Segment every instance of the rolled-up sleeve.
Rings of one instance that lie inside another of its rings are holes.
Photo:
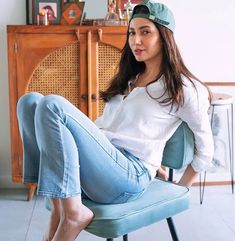
[[[191,164],[193,169],[197,172],[207,171],[212,167],[212,163],[214,151],[213,135],[212,134],[210,120],[208,112],[210,105],[208,98],[208,92],[206,88],[202,84],[198,83],[196,85],[196,90],[191,83],[184,87],[184,103],[182,107],[177,111],[179,117],[188,124],[189,128],[193,131],[195,140],[195,151],[194,158]]]

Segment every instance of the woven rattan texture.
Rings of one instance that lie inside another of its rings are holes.
[[[45,95],[51,94],[55,94],[63,96],[76,106],[79,107],[80,89],[79,87],[80,83],[80,69],[79,62],[80,64],[79,43],[77,42],[72,44],[71,44],[57,50],[48,55],[38,66],[33,73],[31,80],[28,87],[28,92],[35,91],[39,92]]]
[[[112,46],[101,43],[99,43],[98,48],[98,67],[99,91],[105,90],[106,89],[108,84],[112,78],[113,78],[117,71],[120,58],[121,54],[120,50]],[[103,101],[99,101],[99,111],[98,116],[101,114],[104,107],[104,105]]]

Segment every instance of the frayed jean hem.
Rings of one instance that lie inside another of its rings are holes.
[[[65,199],[73,197],[78,196],[80,195],[81,197],[81,192],[78,192],[66,194],[60,193],[56,194],[52,192],[47,192],[38,190],[37,193],[37,195],[42,196],[49,198],[52,198]]]
[[[38,177],[24,177],[23,179],[23,183],[33,183],[37,184],[38,182]]]

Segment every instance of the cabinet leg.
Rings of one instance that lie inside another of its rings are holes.
[[[37,184],[35,183],[25,183],[25,185],[29,188],[28,192],[27,201],[31,201],[33,199],[37,186]]]

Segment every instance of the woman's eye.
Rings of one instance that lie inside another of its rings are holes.
[[[135,33],[132,31],[130,33],[129,31],[129,36],[134,36]]]
[[[147,31],[143,31],[142,34],[145,35],[149,34],[150,32],[146,30]]]

